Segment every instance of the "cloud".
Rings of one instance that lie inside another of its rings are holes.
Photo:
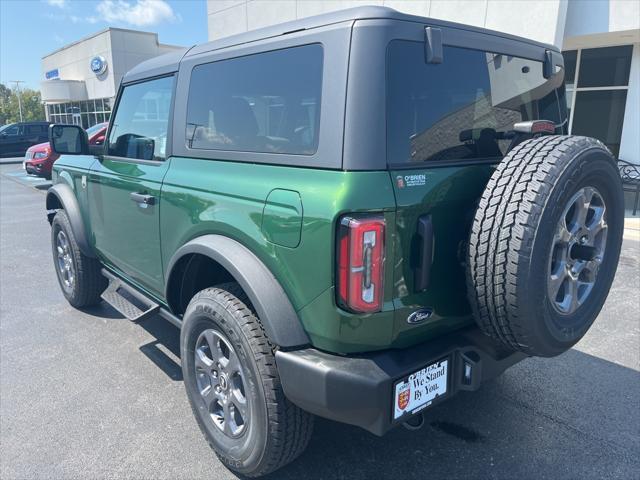
[[[47,4],[48,4],[51,6],[59,8],[65,8],[67,5],[67,0],[46,0]]]
[[[122,0],[101,0],[96,9],[98,17],[108,23],[122,23],[138,27],[150,26],[158,24],[164,21],[174,22],[179,20],[179,16],[175,14],[171,6],[164,0],[136,0],[135,2]]]
[[[95,24],[99,22],[100,20],[99,18],[94,16],[90,16],[82,17],[74,15],[70,15],[63,18],[64,20],[68,20],[74,24],[84,23]]]

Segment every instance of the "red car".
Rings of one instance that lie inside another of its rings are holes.
[[[52,165],[59,156],[52,151],[48,142],[31,146],[26,152],[23,167],[27,173],[42,177],[49,179],[51,178]],[[86,129],[90,145],[100,145],[104,143],[108,122],[103,122]]]

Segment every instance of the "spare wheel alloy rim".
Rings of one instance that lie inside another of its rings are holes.
[[[237,438],[245,432],[249,424],[250,416],[249,406],[245,388],[245,375],[236,352],[231,344],[222,333],[213,329],[207,329],[198,336],[194,353],[194,363],[197,387],[211,420],[216,427],[228,437]]]
[[[585,186],[575,193],[567,203],[556,227],[550,254],[547,287],[549,299],[556,311],[562,315],[571,315],[584,303],[592,292],[605,252],[608,228],[606,216],[606,207],[603,197],[595,187]]]

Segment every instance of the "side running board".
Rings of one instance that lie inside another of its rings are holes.
[[[147,297],[136,290],[115,276],[105,269],[100,272],[109,280],[109,284],[105,291],[102,293],[101,298],[130,321],[139,321],[159,312],[160,306]]]

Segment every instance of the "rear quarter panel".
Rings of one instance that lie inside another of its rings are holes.
[[[160,222],[163,264],[167,265],[178,248],[193,238],[210,233],[228,236],[249,248],[269,269],[281,284],[314,344],[331,350],[358,351],[382,347],[390,342],[393,329],[393,304],[391,294],[392,270],[388,269],[384,312],[363,316],[350,316],[336,307],[333,288],[334,278],[335,225],[338,217],[344,212],[365,211],[384,211],[393,236],[395,201],[387,172],[350,172],[230,162],[174,157],[163,184],[160,205]],[[263,213],[267,197],[275,188],[299,192],[303,213],[300,244],[294,248],[277,245],[268,241],[263,230]],[[388,242],[387,258],[391,258],[392,242]]]

